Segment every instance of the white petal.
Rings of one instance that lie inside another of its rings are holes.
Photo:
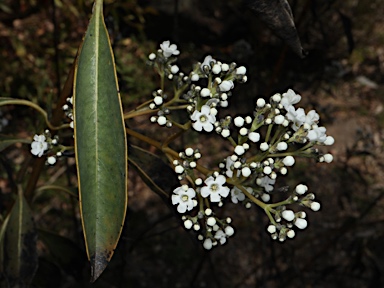
[[[211,194],[211,190],[207,187],[202,187],[200,192],[202,197],[206,198],[207,197]]]
[[[185,204],[186,203],[180,202],[177,208],[177,211],[180,213],[184,213],[186,212],[186,208],[187,208]]]
[[[210,197],[210,201],[213,202],[220,202],[221,198],[219,194],[217,193],[211,193]]]

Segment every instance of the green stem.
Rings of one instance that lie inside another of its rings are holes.
[[[273,124],[270,124],[268,127],[267,134],[266,132],[265,142],[267,142],[268,143],[270,135],[272,130]]]
[[[153,146],[167,155],[171,156],[175,159],[179,159],[179,156],[177,152],[172,149],[168,147],[166,147],[161,143],[153,139],[137,132],[129,128],[126,128],[126,132],[127,134],[147,143]],[[211,174],[213,172],[208,169],[198,164],[197,163],[196,169],[200,172],[205,175]]]
[[[9,98],[0,102],[0,106],[9,105],[20,105],[27,106],[36,110],[42,114],[47,125],[50,130],[59,130],[65,128],[69,128],[69,124],[65,124],[58,126],[56,126],[49,121],[48,116],[45,110],[38,105],[30,101],[21,99],[13,99]],[[1,97],[0,100],[2,100]],[[61,110],[61,105],[60,108]]]
[[[154,109],[154,110],[147,108],[145,110],[145,108],[142,110],[137,110],[129,112],[124,114],[124,120],[125,120],[139,116],[149,114],[151,114],[155,112],[159,111],[159,109]]]

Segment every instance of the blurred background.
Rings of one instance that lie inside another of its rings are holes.
[[[293,186],[305,182],[323,206],[320,212],[308,212],[309,226],[292,240],[280,243],[271,240],[266,230],[267,218],[257,206],[250,209],[228,204],[223,216],[232,216],[236,234],[224,245],[206,253],[196,238],[196,234],[183,230],[179,219],[157,195],[150,191],[131,168],[128,216],[121,240],[110,265],[97,282],[89,285],[89,269],[85,254],[76,199],[53,191],[36,194],[32,206],[37,227],[46,231],[39,241],[39,268],[32,287],[301,287],[384,287],[384,191],[383,187],[384,67],[384,2],[379,0],[289,0],[300,39],[308,55],[302,60],[261,21],[257,15],[240,0],[133,0],[117,1],[105,0],[105,16],[116,58],[120,89],[125,110],[129,110],[151,97],[152,91],[158,87],[157,77],[146,63],[147,57],[164,39],[176,43],[181,53],[178,64],[187,73],[192,64],[208,55],[225,62],[234,62],[247,67],[248,83],[237,86],[226,113],[232,114],[251,114],[256,99],[292,88],[302,96],[301,106],[308,110],[316,108],[327,131],[337,142],[330,148],[335,160],[333,164],[317,164],[312,161],[299,161],[281,183]],[[50,112],[65,81],[88,23],[93,0],[0,0],[0,96],[33,100]],[[43,123],[31,109],[9,106],[0,108],[0,133],[30,138]],[[29,147],[19,144],[2,151],[0,174],[0,213],[5,212],[11,201],[7,166],[16,173],[29,158]],[[59,183],[75,187],[74,158],[68,158],[47,169],[40,183]],[[129,125],[151,135],[157,128],[145,118],[132,120]],[[221,151],[214,135],[195,144],[204,151]]]

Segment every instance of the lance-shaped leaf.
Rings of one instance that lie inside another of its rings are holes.
[[[303,49],[296,29],[292,12],[289,3],[285,0],[247,0],[248,4],[256,13],[267,25],[274,32],[288,44],[295,53],[301,57],[304,57],[306,53]]]
[[[38,259],[36,243],[37,241],[37,236],[31,211],[19,186],[19,192],[14,205],[8,217],[9,217],[4,236],[4,272],[10,287],[28,287],[28,286],[32,280],[38,266]]]
[[[74,93],[74,113],[75,147],[77,166],[81,217],[86,246],[87,254],[91,264],[91,282],[95,281],[106,267],[112,256],[119,239],[126,213],[127,201],[127,148],[121,100],[119,94],[113,54],[110,43],[102,12],[102,1],[97,0],[94,6],[93,13],[79,53],[77,65],[75,72]]]

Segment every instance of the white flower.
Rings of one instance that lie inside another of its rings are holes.
[[[239,188],[235,187],[234,186],[231,190],[231,201],[236,204],[240,201],[243,201],[245,199],[245,195],[243,193]]]
[[[243,177],[248,177],[250,176],[252,172],[250,168],[248,167],[244,167],[243,169],[242,167],[241,173]]]
[[[288,148],[288,144],[285,142],[279,142],[276,147],[277,150],[280,151],[284,151]]]
[[[274,179],[272,179],[267,176],[266,176],[262,178],[258,178],[256,181],[256,184],[264,188],[265,191],[268,192],[272,191],[274,189],[273,185],[274,185],[276,180]]]
[[[280,125],[284,122],[285,118],[283,115],[277,115],[276,117],[275,115],[274,122],[279,125]]]
[[[250,132],[248,135],[248,137],[251,141],[255,143],[259,141],[260,139],[260,134],[256,132]]]
[[[209,217],[207,220],[207,225],[210,226],[214,226],[216,223],[216,219],[213,217]]]
[[[269,147],[268,143],[264,142],[260,144],[260,149],[261,151],[265,151],[269,149]]]
[[[160,46],[163,52],[164,57],[168,58],[169,57],[173,55],[179,55],[180,53],[179,49],[178,51],[177,49],[177,45],[173,44],[170,45],[170,41],[164,41]]]
[[[289,230],[287,233],[287,237],[292,239],[292,237],[293,239],[295,235],[295,231],[293,230]]]
[[[202,64],[201,65],[201,69],[204,73],[204,66],[208,66],[210,69],[210,64],[211,62],[216,63],[216,60],[212,58],[212,56],[211,55],[207,55],[204,60]]]
[[[329,154],[326,154],[322,157],[324,157],[324,162],[329,163],[331,163],[333,160],[333,156],[332,155],[328,153]]]
[[[300,126],[305,123],[306,117],[305,112],[303,108],[298,108],[296,111],[295,108],[293,106],[289,106],[287,110],[286,117],[293,122],[292,129],[293,127],[293,130],[297,131]]]
[[[282,99],[280,94],[278,93],[275,94],[271,97],[273,101],[279,103],[281,100]]]
[[[332,136],[327,136],[325,141],[324,142],[325,145],[333,145],[335,140],[334,139]]]
[[[165,116],[159,116],[157,120],[157,122],[160,126],[164,126],[167,122],[167,120]]]
[[[227,187],[222,185],[226,183],[226,179],[224,175],[220,175],[215,178],[211,176],[204,181],[207,186],[202,187],[201,190],[201,195],[206,199],[209,195],[210,197],[210,201],[213,202],[219,202],[221,201],[221,197],[227,197],[229,193],[230,189]]]
[[[270,199],[271,198],[269,194],[265,193],[264,192],[261,196],[261,198],[264,202],[268,202]]]
[[[270,224],[267,228],[267,231],[272,234],[276,232],[277,228],[276,230],[276,226],[271,224],[271,226]]]
[[[193,225],[193,222],[189,219],[187,219],[184,223],[184,227],[187,229],[191,229]]]
[[[227,106],[228,108],[228,101],[220,101],[220,107],[226,108]]]
[[[207,88],[203,88],[200,92],[200,95],[203,97],[207,97],[211,95],[211,91]]]
[[[172,202],[173,206],[178,204],[177,211],[180,213],[184,213],[184,212],[192,210],[194,206],[194,203],[193,198],[195,197],[196,193],[194,189],[187,186],[188,185],[183,185],[183,186],[176,188],[173,192],[172,198]]]
[[[198,131],[200,131],[204,130],[208,132],[212,131],[214,127],[213,125],[216,121],[216,117],[210,113],[211,111],[210,107],[204,104],[201,108],[201,112],[196,110],[194,112],[191,116],[191,120],[196,121],[196,122],[192,124],[193,128]]]
[[[263,173],[267,175],[268,175],[272,173],[272,168],[268,166],[267,166],[263,168]]]
[[[241,145],[237,145],[234,150],[235,153],[240,156],[241,154],[242,156],[245,152],[245,150],[243,146]]]
[[[319,114],[314,110],[310,110],[312,111],[309,111],[305,118],[305,123],[311,126],[311,125],[316,124],[319,120],[320,119]]]
[[[164,101],[163,97],[159,96],[156,96],[155,95],[154,100],[155,105],[159,106],[163,104],[163,99]]]
[[[312,142],[316,142],[323,143],[325,140],[326,142],[327,137],[325,133],[326,133],[326,128],[324,127],[315,127],[315,128],[309,131],[308,130],[307,138]]]
[[[242,136],[246,136],[248,133],[248,129],[244,127],[243,127],[239,130],[239,134]]]
[[[191,77],[191,81],[198,81],[199,79],[199,75],[192,72]]]
[[[156,57],[156,54],[152,53],[148,56],[149,60],[153,61]]]
[[[48,144],[46,141],[46,137],[43,135],[35,135],[33,139],[34,140],[31,144],[31,153],[36,156],[40,157],[43,155],[44,151],[48,149]]]
[[[256,103],[257,107],[261,108],[265,106],[266,102],[263,98],[259,98]]]
[[[293,211],[291,210],[285,210],[282,212],[282,216],[285,220],[290,221],[292,221],[295,217],[295,215]]]
[[[223,63],[221,67],[222,71],[226,72],[227,71],[228,71],[230,67],[229,66],[228,64],[224,63]]]
[[[246,73],[246,68],[243,66],[241,66],[236,69],[236,74],[239,75],[245,75]]]
[[[287,110],[288,107],[298,103],[301,99],[301,96],[297,94],[291,89],[290,88],[287,92],[282,94],[282,98],[280,104],[282,104],[285,109]]]
[[[234,87],[233,81],[231,80],[224,80],[224,82],[223,80],[219,86],[220,91],[225,92],[229,91],[230,90]]]
[[[234,165],[236,160],[231,159],[231,156],[228,156],[226,159],[226,166],[225,168],[227,169],[225,173],[230,179],[233,175],[233,170],[235,169]],[[237,177],[240,176],[241,171],[237,171]],[[237,159],[237,157],[236,155],[232,155],[232,156],[236,156]]]
[[[206,250],[210,250],[212,247],[212,240],[209,238],[208,238],[203,242],[203,246]]]
[[[296,186],[295,190],[297,194],[301,195],[305,194],[308,190],[308,187],[307,186],[303,184],[300,184]]]
[[[225,244],[226,240],[226,235],[222,230],[218,230],[215,234],[214,238],[218,240],[222,245]]]
[[[310,204],[310,208],[314,211],[319,211],[319,210],[321,206],[319,202],[314,202],[316,201],[313,202]]]
[[[282,161],[284,164],[284,165],[289,167],[294,165],[295,161],[294,157],[289,155],[290,156],[286,156]]]
[[[242,127],[244,125],[244,121],[245,122],[243,117],[239,116],[237,116],[234,120],[234,122],[235,126],[240,127]]]
[[[212,68],[212,72],[215,74],[219,74],[221,71],[221,65],[217,64],[214,64]]]
[[[54,165],[56,162],[56,157],[52,156],[51,156],[47,158],[47,163],[51,165]]]
[[[234,162],[229,155],[226,159],[226,175],[231,178],[233,176]]]
[[[234,231],[233,227],[229,226],[228,226],[226,227],[225,228],[225,234],[229,237],[233,235],[235,231]]]
[[[297,218],[296,217],[295,223],[294,223],[296,227],[298,227],[300,229],[305,229],[307,226],[307,221],[305,219]]]
[[[176,65],[172,65],[170,71],[171,69],[171,73],[174,74],[178,73],[179,71],[179,67]]]

